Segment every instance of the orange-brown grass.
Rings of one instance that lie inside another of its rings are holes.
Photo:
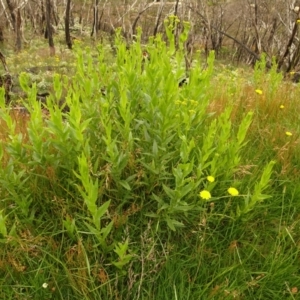
[[[21,107],[15,107],[10,110],[10,115],[12,119],[13,123],[15,123],[15,134],[20,134],[21,132],[24,142],[28,141],[28,137],[27,126],[29,119],[30,121],[30,116],[28,112]],[[0,119],[0,130],[1,128],[0,135],[0,140],[6,142],[9,134],[9,130],[5,121],[1,118]]]
[[[43,255],[39,248],[46,245],[50,245],[51,239],[46,238],[42,236],[36,236],[31,233],[28,228],[18,232],[19,236],[12,237],[11,235],[8,240],[13,243],[6,243],[8,244],[1,249],[6,252],[5,260],[0,260],[0,271],[11,269],[13,272],[22,273],[26,271],[28,266],[27,256],[31,257],[32,259],[35,257],[42,257]],[[24,254],[25,253],[27,254],[25,257]]]
[[[10,116],[12,121],[15,125],[15,129],[13,133],[11,132],[3,118],[0,118],[0,142],[3,146],[3,157],[1,163],[2,166],[5,166],[9,158],[9,153],[5,150],[7,146],[11,143],[10,134],[14,134],[16,136],[21,134],[22,139],[21,140],[24,145],[30,144],[28,132],[28,127],[31,117],[29,113],[25,109],[16,107],[10,110]],[[57,185],[57,176],[56,171],[54,167],[50,165],[38,166],[38,164],[35,168],[36,174],[40,174],[44,176],[43,177],[48,179],[49,184],[54,186]],[[50,202],[53,204],[54,202],[57,207],[62,208],[64,205],[63,200],[58,197],[54,197],[54,201]],[[30,184],[32,190],[36,190],[40,187],[38,181],[31,181]],[[26,169],[27,167],[26,165],[22,165],[22,168]],[[48,151],[57,151],[52,149],[48,149]],[[47,189],[43,192],[48,193]],[[44,115],[45,119],[48,115]]]
[[[88,275],[88,268],[86,264],[86,251],[80,239],[77,244],[78,245],[74,245],[67,249],[65,253],[65,261],[69,280],[72,282],[72,285],[82,291],[82,293],[87,294],[88,292],[88,285],[87,281],[89,276]]]
[[[298,176],[300,172],[295,170],[293,163],[293,158],[299,153],[299,137],[297,133],[297,128],[299,121],[298,111],[300,110],[300,103],[297,96],[297,87],[289,82],[283,82],[273,98],[268,92],[268,82],[261,89],[263,94],[256,93],[255,88],[249,84],[244,84],[234,95],[229,95],[228,90],[229,86],[223,86],[222,90],[218,90],[214,95],[212,100],[208,108],[208,112],[214,112],[214,117],[222,113],[227,105],[233,105],[231,117],[233,124],[239,124],[247,112],[254,111],[253,121],[249,129],[247,137],[248,143],[258,158],[262,156],[268,151],[272,152],[276,161],[280,164],[281,168],[280,175],[289,174],[292,176]],[[291,132],[293,136],[287,136],[285,132]]]
[[[22,108],[17,108],[17,107],[10,110],[10,115],[12,119],[12,121],[15,125],[15,130],[14,134],[17,135],[21,134],[23,142],[26,143],[28,140],[28,136],[27,125],[30,118],[30,115]],[[10,132],[8,127],[5,121],[0,117],[0,142],[3,145],[10,142],[9,138]],[[7,153],[4,151],[3,155],[2,164],[6,162],[8,157]]]

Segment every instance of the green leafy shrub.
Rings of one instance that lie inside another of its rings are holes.
[[[254,207],[267,197],[261,193],[269,186],[273,162],[268,163],[262,174],[253,179],[259,182],[249,188],[237,174],[241,161],[241,154],[247,143],[246,136],[253,120],[253,112],[245,113],[238,124],[232,124],[232,106],[228,106],[218,115],[208,111],[214,91],[214,52],[210,53],[205,70],[201,66],[201,57],[196,57],[189,72],[189,79],[186,85],[179,86],[179,82],[186,73],[184,46],[187,37],[188,23],[184,25],[177,50],[170,20],[166,22],[169,46],[158,36],[152,39],[142,47],[140,30],[135,42],[128,48],[117,30],[115,42],[116,58],[112,61],[106,61],[108,49],[100,44],[97,48],[98,58],[93,58],[90,48],[74,47],[77,59],[76,72],[69,77],[57,75],[53,77],[54,92],[43,105],[36,100],[36,85],[29,87],[27,74],[20,75],[20,85],[29,97],[23,103],[28,113],[25,133],[20,127],[20,115],[17,119],[11,115],[11,109],[1,104],[1,118],[7,129],[7,134],[2,140],[1,156],[2,166],[0,173],[1,195],[0,233],[7,248],[12,247],[11,240],[18,244],[23,231],[28,230],[34,235],[46,234],[53,243],[61,242],[61,250],[76,246],[80,252],[81,264],[76,265],[76,271],[85,270],[77,279],[67,272],[71,264],[60,252],[56,258],[41,246],[37,256],[49,256],[56,268],[63,269],[74,293],[89,297],[96,284],[93,274],[100,263],[106,271],[101,275],[105,284],[109,284],[106,273],[124,275],[128,266],[137,259],[131,247],[135,238],[132,233],[138,225],[143,232],[154,232],[161,238],[174,235],[185,227],[198,226],[199,216],[206,218],[209,209],[207,203],[216,203],[213,221],[216,216],[229,217],[236,220],[252,211]],[[63,105],[61,101],[63,89],[67,91]],[[149,60],[142,55],[144,50],[148,52]],[[233,196],[238,200],[232,204]]]

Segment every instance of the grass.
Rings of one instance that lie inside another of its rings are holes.
[[[203,60],[200,54],[195,57],[188,84],[178,88],[178,81],[185,75],[184,50],[174,51],[170,23],[166,23],[166,30],[170,30],[167,44],[159,37],[142,46],[139,39],[128,49],[118,33],[115,42],[116,55],[107,47],[98,44],[96,51],[82,45],[75,47],[72,57],[74,68],[73,76],[53,75],[49,83],[51,94],[43,106],[36,99],[37,88],[29,74],[19,74],[20,85],[28,97],[14,102],[27,108],[25,112],[1,104],[0,235],[0,274],[0,299],[297,299],[300,285],[299,260],[299,151],[298,101],[300,88],[286,81],[273,69],[266,73],[263,60],[252,72],[216,66],[212,52],[207,60],[207,68],[203,69]],[[227,191],[230,186],[239,191],[238,196],[230,196]],[[211,198],[204,200],[198,194],[203,190],[210,193]],[[142,52],[146,48],[151,60],[142,60]],[[184,43],[187,32],[183,32],[180,42]],[[207,180],[210,175],[216,180]]]

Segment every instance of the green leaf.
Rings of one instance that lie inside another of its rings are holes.
[[[168,226],[172,231],[176,231],[176,229],[171,219],[167,218],[166,221]]]
[[[158,214],[152,213],[147,213],[144,215],[152,218],[157,218],[160,216]]]
[[[155,200],[159,203],[162,204],[164,204],[164,202],[160,197],[153,193],[152,196],[154,199]]]
[[[99,224],[102,217],[108,210],[108,208],[110,204],[111,200],[109,200],[107,201],[98,208],[97,209],[96,213],[94,217],[95,221],[99,222]]]
[[[165,192],[168,196],[168,197],[172,199],[176,198],[176,191],[175,191],[171,189],[165,185],[163,183],[163,188]]]
[[[123,243],[118,243],[115,247],[114,252],[118,254],[119,260],[112,263],[114,264],[114,265],[120,269],[125,265],[130,262],[131,258],[132,260],[133,255],[129,254],[127,254],[128,248],[128,237],[125,242],[122,244]]]
[[[66,229],[69,236],[74,240],[75,240],[75,234],[74,236],[75,226],[75,219],[71,219],[68,215],[66,219],[67,220],[63,220],[63,224],[65,228]]]
[[[154,138],[152,148],[152,152],[155,158],[157,156],[158,150],[158,146],[156,141]]]
[[[6,106],[5,101],[5,89],[2,87],[0,87],[0,107],[3,108]]]
[[[86,233],[92,234],[98,237],[99,235],[100,237],[100,230],[99,230],[93,226],[86,222],[84,222],[87,227],[89,231],[89,232]]]
[[[243,119],[240,125],[239,126],[238,134],[237,135],[237,139],[238,145],[242,145],[242,144],[244,140],[249,127],[251,125],[253,114],[253,112],[248,112],[248,114]]]
[[[8,236],[7,235],[7,228],[5,223],[6,219],[7,216],[4,216],[3,214],[3,210],[1,210],[0,213],[0,234],[4,237]]]
[[[118,183],[123,186],[126,190],[131,191],[131,188],[129,184],[126,180],[119,180]]]
[[[124,244],[120,243],[118,243],[115,247],[115,248],[114,252],[117,253],[120,258],[121,258],[125,255],[128,248],[128,238],[127,238]]]
[[[172,219],[171,220],[168,216],[166,219],[166,221],[168,226],[172,231],[176,231],[176,227],[184,227],[184,224],[176,220]]]
[[[194,182],[190,181],[192,182],[190,182],[184,186],[179,189],[180,197],[182,198],[192,191],[193,190],[195,186]]]
[[[107,237],[111,231],[112,227],[114,222],[112,220],[109,224],[101,229],[101,230],[102,237],[105,241]]]
[[[159,173],[159,170],[157,169],[156,168],[154,160],[152,161],[151,165],[140,160],[140,162],[146,169],[150,171],[156,175],[160,174]]]
[[[275,165],[275,161],[271,161],[265,168],[262,175],[259,185],[261,190],[265,189],[269,183],[270,178],[272,173],[273,166]]]
[[[118,172],[121,172],[126,166],[128,162],[128,155],[126,154],[120,153],[118,159],[117,164],[118,168]]]

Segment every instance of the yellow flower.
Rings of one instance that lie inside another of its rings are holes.
[[[280,108],[283,109],[284,107],[284,105],[280,105]]]
[[[295,73],[295,71],[293,71],[289,72],[290,75],[294,75]]]
[[[263,90],[257,89],[256,88],[255,92],[260,95],[262,95],[263,92],[261,91]]]
[[[212,183],[213,182],[215,181],[215,178],[212,176],[207,176],[207,180]]]
[[[231,187],[227,190],[228,192],[231,196],[235,196],[239,195],[239,191],[233,187]]]
[[[300,24],[300,19],[297,19],[296,23],[299,24]]]
[[[209,200],[211,197],[211,196],[210,192],[206,190],[202,190],[199,194],[200,197],[205,200]]]
[[[292,133],[288,131],[286,133],[287,136],[292,136]]]

